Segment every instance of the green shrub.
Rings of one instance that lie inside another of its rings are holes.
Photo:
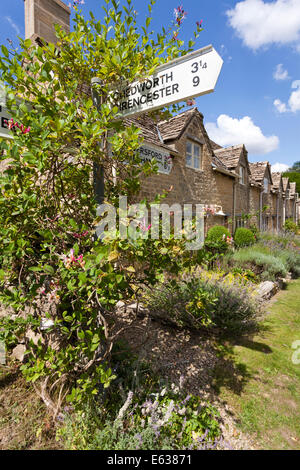
[[[247,246],[251,245],[255,243],[255,237],[252,231],[246,228],[241,227],[236,230],[234,237],[234,241],[236,246],[239,247]]]
[[[91,410],[88,406],[84,412],[74,413],[65,417],[64,423],[57,432],[57,438],[62,440],[66,449],[73,450],[174,450],[178,449],[183,450],[211,449],[216,446],[225,448],[221,436],[218,411],[208,403],[204,403],[200,398],[183,392],[173,386],[172,390],[163,389],[158,393],[153,393],[142,399],[129,392],[126,401],[116,413],[108,414],[106,410]]]
[[[195,278],[187,282],[181,282],[175,287],[171,282],[159,289],[155,289],[150,292],[148,300],[148,306],[151,316],[159,319],[165,322],[169,322],[181,327],[204,328],[208,328],[212,329],[216,327],[229,332],[235,332],[247,329],[254,321],[259,309],[258,305],[247,287],[243,286],[238,280],[222,278],[217,279],[213,277],[207,279]]]
[[[292,232],[296,234],[298,232],[298,228],[296,223],[292,220],[294,219],[287,219],[285,222],[284,226],[284,230],[287,231]]]
[[[258,236],[259,232],[259,230],[256,224],[255,223],[251,223],[253,224],[250,224],[249,229],[253,234],[256,238]]]
[[[261,246],[256,245],[253,247],[248,247],[242,248],[234,253],[232,256],[233,265],[241,267],[249,267],[256,266],[260,268],[261,274],[262,279],[274,280],[281,275],[282,277],[286,276],[288,270],[282,260],[272,254],[268,253],[268,250]]]
[[[229,230],[225,227],[220,225],[216,225],[216,226],[211,227],[208,231],[206,238],[206,241],[213,242],[217,242],[221,241],[226,238],[231,236]]]
[[[198,279],[193,279],[189,281],[177,283],[172,281],[159,288],[149,291],[149,297],[147,301],[148,306],[151,312],[152,317],[158,318],[164,322],[174,324],[180,327],[184,327],[199,328],[208,326],[212,323],[211,319],[214,306],[217,299],[207,291],[204,286],[200,285]]]

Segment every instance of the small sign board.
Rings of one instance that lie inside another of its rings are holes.
[[[0,137],[9,138],[13,138],[13,134],[9,128],[9,121],[11,118],[11,117],[6,107],[0,105]]]
[[[211,45],[210,45],[169,62],[157,68],[155,74],[143,80],[128,84],[121,83],[120,86],[113,90],[110,95],[114,104],[118,106],[120,115],[124,117],[150,111],[182,101],[194,98],[201,95],[213,92],[223,64],[223,60]]]
[[[171,172],[172,166],[172,157],[168,151],[148,144],[143,144],[139,149],[139,156],[142,162],[150,161],[153,159],[155,159],[158,165],[158,173],[168,174]]]

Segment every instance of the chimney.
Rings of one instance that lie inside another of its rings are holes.
[[[25,39],[38,37],[43,38],[48,42],[56,43],[57,39],[55,33],[54,25],[59,24],[65,31],[70,32],[70,8],[61,0],[25,0]]]

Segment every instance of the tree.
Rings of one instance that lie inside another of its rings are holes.
[[[201,30],[200,23],[187,49],[178,37],[184,15],[178,8],[176,19],[168,30],[164,29],[156,37],[150,29],[152,10],[155,0],[149,2],[149,16],[140,30],[131,0],[122,9],[115,0],[105,0],[103,8],[105,13],[103,22],[96,20],[93,13],[87,22],[75,6],[74,31],[68,34],[57,26],[57,47],[52,44],[35,45],[29,40],[21,41],[21,52],[11,51],[2,45],[1,78],[7,86],[8,94],[7,104],[13,116],[14,140],[1,142],[1,150],[5,153],[6,169],[1,176],[0,217],[0,301],[14,310],[16,316],[1,318],[0,332],[8,345],[14,345],[21,337],[25,337],[27,360],[22,369],[27,379],[35,383],[39,393],[56,415],[66,395],[78,405],[99,392],[99,382],[106,388],[114,378],[109,362],[111,348],[118,335],[112,332],[108,319],[118,299],[134,298],[142,285],[153,285],[161,279],[164,269],[178,270],[183,244],[175,240],[153,240],[142,237],[133,242],[121,239],[117,230],[113,238],[94,241],[92,235],[97,221],[93,182],[93,164],[104,167],[106,183],[105,199],[115,206],[120,193],[132,198],[138,194],[144,177],[156,170],[153,163],[142,164],[136,152],[141,142],[137,125],[126,126],[118,117],[118,108],[108,103],[108,95],[117,82],[146,77],[153,73],[158,65],[185,54],[191,50]],[[95,109],[89,91],[89,84],[95,75],[103,81],[98,90],[103,98],[99,111]],[[112,167],[116,168],[117,184],[112,177]],[[103,144],[101,151],[98,144],[101,140]]]
[[[288,171],[295,172],[300,172],[300,161],[296,161],[293,165]]]

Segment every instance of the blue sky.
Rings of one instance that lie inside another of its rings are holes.
[[[212,139],[224,146],[245,143],[248,150],[250,161],[269,160],[272,165],[278,163],[290,165],[300,157],[300,0],[158,0],[154,10],[153,29],[159,31],[162,25],[167,26],[172,22],[174,7],[182,5],[188,14],[183,24],[180,39],[188,40],[196,22],[202,19],[204,28],[195,47],[200,48],[211,43],[225,61],[214,93],[197,98],[196,103],[198,108],[204,115],[205,124]],[[7,44],[8,37],[17,45],[18,41],[17,36],[24,36],[24,0],[11,0],[7,2],[1,2],[1,23],[0,44]],[[104,2],[100,0],[85,0],[82,10],[87,17],[90,10],[97,16],[102,16],[101,6]],[[142,22],[147,10],[145,0],[132,0]]]

